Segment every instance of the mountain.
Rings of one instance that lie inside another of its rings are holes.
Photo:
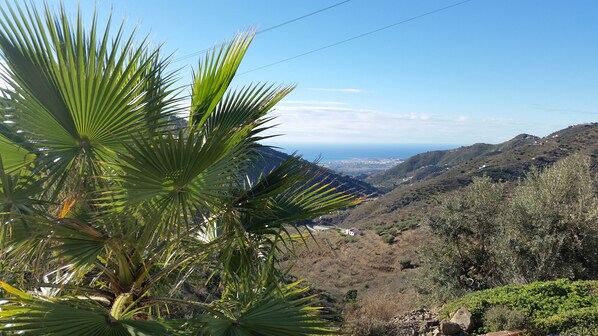
[[[526,134],[521,134],[510,140],[499,144],[491,144],[479,143],[450,150],[442,150],[423,153],[413,156],[400,164],[379,174],[373,175],[365,180],[369,183],[383,189],[390,190],[397,186],[408,182],[410,183],[440,174],[454,166],[481,157],[487,157],[495,155],[511,150],[520,146],[537,144],[540,138]]]
[[[337,229],[314,233],[314,241],[307,239],[307,246],[298,245],[296,257],[288,259],[294,265],[292,274],[328,291],[340,300],[347,291],[356,290],[367,310],[380,313],[385,312],[391,317],[413,308],[417,301],[413,283],[420,273],[418,251],[431,239],[424,221],[427,215],[436,211],[435,197],[470,184],[473,177],[487,175],[494,179],[514,183],[529,172],[532,166],[545,167],[564,157],[576,153],[588,155],[592,158],[594,170],[598,173],[598,123],[571,126],[542,138],[523,134],[501,144],[477,144],[447,151],[438,151],[417,155],[383,173],[367,179],[378,186],[395,186],[389,192],[370,199],[355,207],[323,218],[323,224],[334,224],[345,228],[356,227],[362,230],[362,235],[354,237],[343,236]]]
[[[543,168],[566,156],[576,153],[590,155],[595,162],[598,155],[598,122],[571,126],[542,138],[523,134],[503,143],[495,145],[477,144],[452,150],[431,152],[417,155],[379,175],[374,176],[367,180],[375,186],[389,191],[374,200],[365,203],[340,215],[334,223],[343,226],[353,226],[369,228],[383,227],[398,223],[417,220],[422,213],[429,210],[434,196],[457,189],[468,184],[477,176],[488,176],[497,181],[515,181],[525,176],[532,166]],[[598,173],[598,165],[593,165]]]
[[[366,198],[377,196],[381,194],[380,190],[366,182],[353,178],[349,176],[337,173],[327,168],[323,167],[304,161],[312,166],[311,170],[316,176],[313,182],[322,182],[327,183],[334,187],[336,190]],[[253,173],[253,178],[257,178],[261,172],[269,171],[280,165],[291,156],[287,154],[268,147],[262,147],[258,149],[259,154],[262,158],[259,162],[257,169]]]

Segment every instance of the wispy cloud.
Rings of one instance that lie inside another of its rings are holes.
[[[329,92],[349,93],[365,93],[370,91],[356,88],[310,88],[308,89],[312,91]]]
[[[492,138],[493,134],[499,135],[510,134],[518,130],[523,130],[529,127],[515,120],[479,118],[466,115],[446,115],[431,113],[391,112],[360,108],[355,108],[348,105],[339,106],[322,104],[308,104],[302,105],[282,104],[277,107],[275,113],[277,117],[275,123],[279,125],[272,133],[285,134],[280,140],[288,142],[330,142],[363,143],[388,142],[403,143],[415,142],[426,143],[464,143],[464,138],[469,138],[471,142],[501,140],[507,140],[500,138]]]

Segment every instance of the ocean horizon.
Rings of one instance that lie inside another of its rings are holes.
[[[292,144],[279,144],[274,148],[289,154],[296,153],[300,155],[305,159],[309,161],[313,161],[317,159],[321,162],[328,162],[359,159],[400,159],[405,160],[412,156],[422,153],[438,150],[444,150],[457,148],[464,145],[452,144],[330,144],[294,143]]]

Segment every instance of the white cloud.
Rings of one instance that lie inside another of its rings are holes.
[[[286,134],[275,141],[280,142],[306,142],[367,143],[455,143],[462,144],[482,141],[487,142],[499,142],[509,139],[504,139],[505,134],[514,135],[517,130],[523,130],[530,127],[517,121],[508,119],[494,119],[480,118],[464,115],[445,115],[430,113],[396,112],[381,111],[370,109],[356,108],[346,105],[340,106],[336,105],[316,104],[295,105],[283,103],[276,108],[274,113],[277,117],[274,123],[280,125],[273,130],[271,134]]]
[[[349,93],[365,93],[370,91],[356,88],[310,88],[308,89],[313,91],[330,92]]]

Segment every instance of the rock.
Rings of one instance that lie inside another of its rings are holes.
[[[424,309],[419,310],[411,311],[395,317],[388,322],[392,327],[392,333],[388,333],[386,334],[396,336],[413,335],[427,335],[440,324],[433,313]]]
[[[440,331],[445,335],[456,335],[462,333],[463,329],[460,325],[454,322],[448,321],[442,321],[440,324]]]
[[[454,315],[450,321],[459,324],[464,331],[470,332],[475,328],[474,323],[472,315],[465,307],[461,307]]]

